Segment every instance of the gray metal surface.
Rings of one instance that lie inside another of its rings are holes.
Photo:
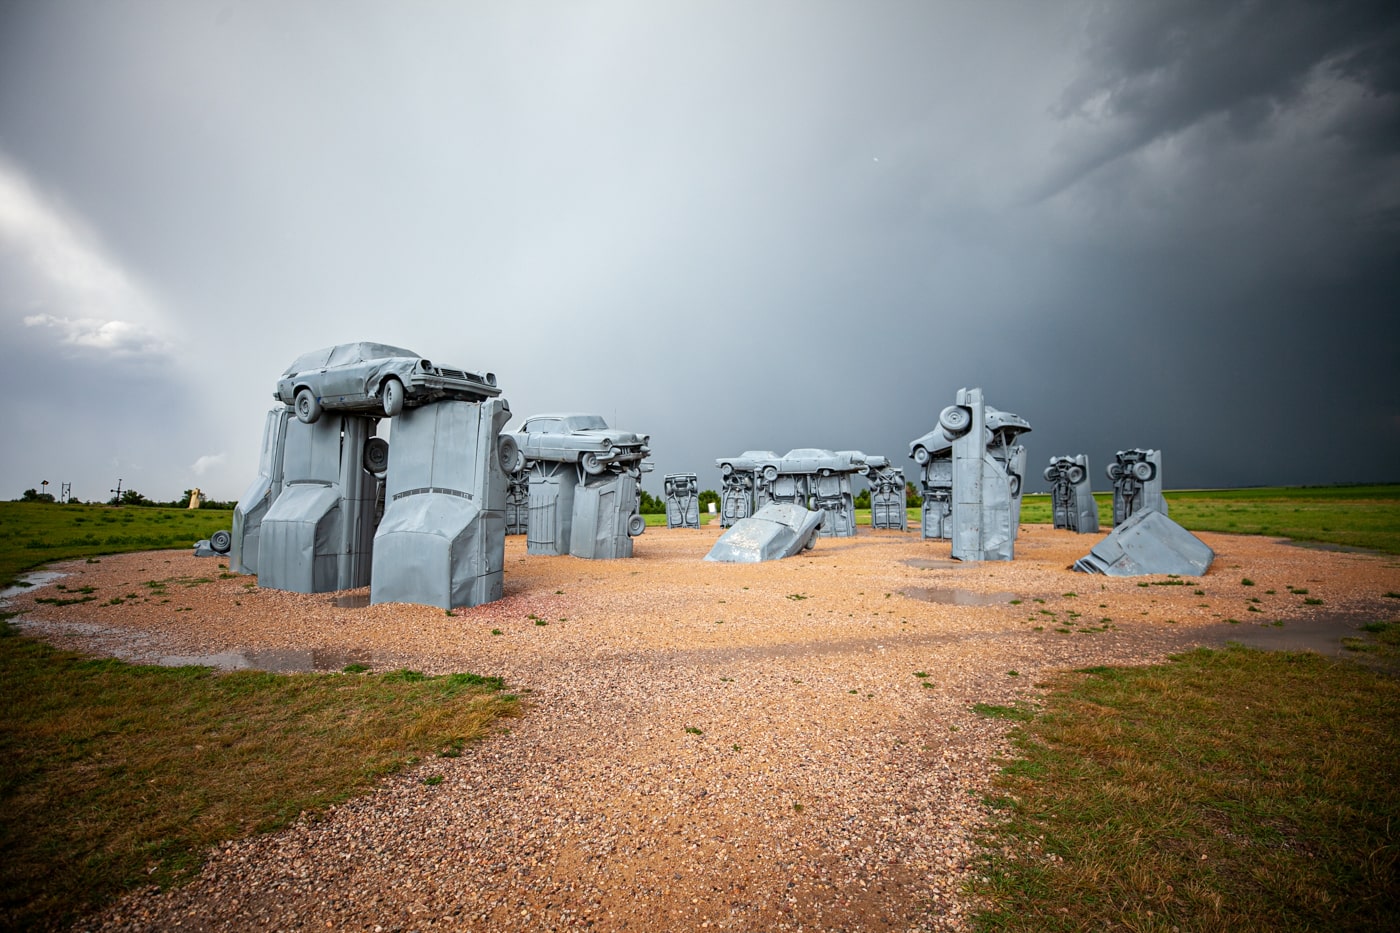
[[[765,465],[779,458],[774,451],[759,451],[749,450],[737,457],[718,458],[715,465],[720,469],[722,483],[720,517],[721,527],[728,528],[740,520],[753,514],[757,507],[756,497]],[[776,465],[771,470],[772,477],[776,477]]]
[[[369,584],[377,497],[377,479],[364,466],[367,443],[373,438],[375,420],[355,415],[336,415],[309,424],[288,419],[283,458],[283,489],[261,520],[257,567],[259,586],[302,593],[319,593],[364,586]]]
[[[664,475],[663,484],[668,528],[700,528],[698,496],[699,492],[697,475],[693,473],[673,473]]]
[[[394,423],[383,518],[375,535],[371,599],[373,603],[406,602],[449,608],[478,605],[501,598],[503,588],[505,505],[510,473],[519,467],[521,458],[513,437],[500,432],[511,415],[505,399],[493,398],[483,402],[448,400],[404,411]]]
[[[283,489],[283,463],[288,420],[292,417],[291,409],[286,406],[278,406],[266,414],[260,450],[258,475],[239,499],[234,511],[229,565],[231,572],[256,575],[259,553],[260,531],[262,520]]]
[[[871,504],[871,524],[873,529],[888,529],[907,530],[906,480],[903,469],[886,465],[882,467],[868,464],[866,475],[870,490]]]
[[[437,366],[412,351],[384,344],[362,341],[316,350],[301,356],[290,365],[279,380],[274,396],[294,409],[299,421],[313,423],[323,410],[393,416],[405,409],[447,398],[478,401],[500,395],[493,373],[481,374],[454,367]]]
[[[1138,511],[1150,509],[1169,515],[1168,506],[1162,491],[1161,450],[1135,448],[1116,452],[1114,463],[1109,464],[1105,470],[1113,485],[1114,494],[1113,519],[1115,526],[1121,524]]]
[[[965,561],[1010,560],[1014,558],[1014,541],[1017,533],[1026,453],[1014,440],[1031,429],[1028,423],[1018,416],[985,405],[981,388],[962,388],[956,393],[955,403],[941,411],[938,423],[944,437],[952,438],[951,557]]]
[[[602,416],[579,413],[532,415],[511,435],[530,466],[527,554],[570,555],[598,560],[632,556],[632,537],[644,532],[645,524],[638,510],[637,480],[653,467],[647,460],[650,436],[608,427]]]
[[[1051,483],[1051,491],[1053,522],[1054,528],[1071,530],[1081,533],[1097,533],[1099,529],[1098,508],[1091,489],[1087,454],[1052,457],[1043,474],[1045,479]]]
[[[1164,574],[1199,576],[1205,574],[1213,561],[1214,553],[1209,546],[1161,512],[1145,508],[1133,514],[1073,565],[1075,571],[1116,576],[1130,576]]]
[[[772,503],[757,511],[754,515],[741,519],[722,534],[705,558],[705,561],[753,563],[789,557],[814,546],[825,513],[806,509],[799,505],[788,503]]]
[[[526,460],[521,467],[510,474],[505,507],[506,535],[528,534],[529,521],[529,464]]]

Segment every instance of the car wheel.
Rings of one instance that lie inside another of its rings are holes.
[[[606,464],[601,460],[595,452],[585,452],[581,459],[581,463],[585,472],[591,475],[599,475],[605,472],[607,468]]]
[[[629,517],[627,529],[629,536],[634,537],[638,536],[644,533],[646,526],[645,518],[639,514],[634,514]]]
[[[732,464],[726,462],[722,464],[720,468],[721,476],[724,478],[728,478],[734,471]]]
[[[388,469],[389,446],[388,441],[379,437],[372,437],[367,440],[364,449],[362,459],[362,464],[365,470],[374,474],[382,474]]]
[[[818,535],[816,531],[811,532],[809,537],[803,548],[804,551],[811,550],[815,547]]]
[[[509,434],[499,434],[498,439],[498,460],[503,471],[509,474],[517,472],[523,465],[524,457],[515,438]]]
[[[220,530],[213,533],[209,539],[209,545],[211,549],[220,554],[227,554],[231,550],[232,540],[232,536],[230,532],[226,530]]]
[[[921,466],[927,464],[930,458],[930,455],[926,447],[920,445],[915,448],[913,452],[912,457],[916,463]]]
[[[1071,483],[1078,484],[1082,482],[1085,478],[1086,473],[1084,468],[1076,464],[1070,467],[1068,471],[1068,477]]]
[[[1106,470],[1108,478],[1116,482],[1123,478],[1124,472],[1123,466],[1119,463],[1115,462],[1107,466]]]
[[[403,410],[405,399],[405,390],[402,382],[394,377],[390,377],[384,382],[381,395],[385,415],[391,417],[399,415]]]
[[[1155,469],[1152,463],[1145,461],[1141,461],[1134,464],[1132,468],[1133,475],[1140,481],[1146,482],[1152,479],[1155,475]]]
[[[763,476],[766,481],[771,483],[771,482],[775,481],[778,475],[777,467],[770,465],[763,467]]]
[[[1012,473],[1009,476],[1009,492],[1011,497],[1015,498],[1020,495],[1021,483],[1021,478],[1018,474]]]
[[[303,423],[312,424],[318,420],[322,412],[321,404],[312,391],[308,388],[302,388],[296,392],[294,404],[297,419]]]
[[[964,406],[952,405],[942,410],[939,417],[939,424],[947,432],[953,435],[961,435],[967,431],[971,423],[971,414]]]
[[[1059,470],[1054,466],[1047,466],[1042,473],[1045,480],[1052,483],[1056,482],[1059,476]]]

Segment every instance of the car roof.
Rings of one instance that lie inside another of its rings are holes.
[[[328,366],[333,358],[337,362],[333,365],[341,365],[348,362],[398,357],[418,358],[419,354],[407,349],[390,345],[366,341],[360,341],[322,348],[302,354],[284,371],[284,376]]]

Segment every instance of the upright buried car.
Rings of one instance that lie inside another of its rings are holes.
[[[299,421],[313,424],[325,409],[396,416],[404,409],[447,398],[480,402],[500,394],[494,373],[481,374],[461,369],[437,366],[408,349],[364,341],[313,351],[296,359],[278,381],[275,397],[294,408]]]

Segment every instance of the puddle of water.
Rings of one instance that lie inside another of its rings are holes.
[[[67,575],[66,574],[54,571],[39,571],[23,575],[20,579],[20,584],[0,590],[0,600],[7,600],[53,582]]]
[[[919,569],[955,569],[964,565],[960,562],[949,559],[937,559],[912,558],[902,561],[905,565]]]
[[[332,605],[341,608],[363,608],[368,607],[371,603],[371,597],[369,593],[353,593],[349,594],[337,596],[332,599]]]
[[[159,663],[164,666],[206,666],[224,670],[241,670],[248,669],[282,673],[342,671],[347,665],[358,664],[373,667],[371,652],[359,650],[318,649],[268,649],[248,651],[232,651],[206,655],[162,657]]]
[[[1263,625],[1252,623],[1213,625],[1198,631],[1208,636],[1206,640],[1218,643],[1236,642],[1251,648],[1282,651],[1309,651],[1331,656],[1347,656],[1353,653],[1345,650],[1341,639],[1362,635],[1359,621],[1343,617],[1320,617],[1287,622],[1283,626]]]
[[[982,606],[1006,604],[1017,597],[1013,593],[1001,592],[988,593],[954,588],[943,589],[936,588],[911,587],[902,591],[903,596],[933,603],[963,606]]]

